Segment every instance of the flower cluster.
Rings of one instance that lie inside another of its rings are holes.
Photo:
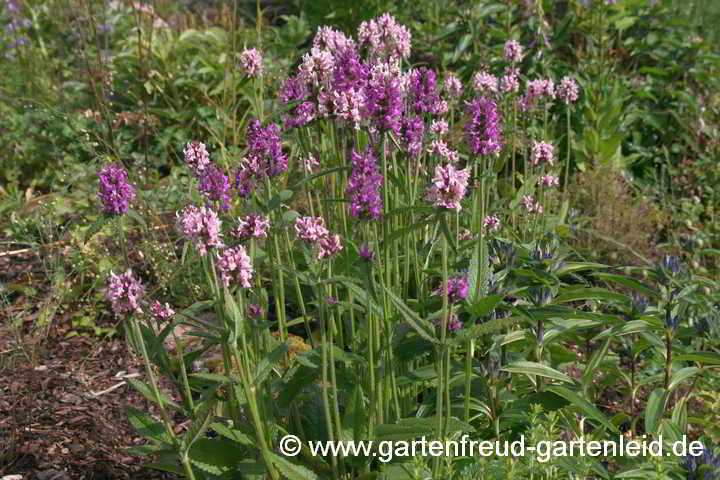
[[[548,187],[557,186],[559,185],[559,179],[557,176],[549,175],[545,175],[540,178],[540,183],[544,186]]]
[[[494,232],[500,229],[501,223],[498,217],[490,215],[492,216],[486,216],[483,220],[483,227],[489,232]]]
[[[578,99],[578,95],[579,91],[576,82],[570,77],[565,76],[561,81],[557,89],[557,95],[564,103],[568,104],[576,102]]]
[[[402,121],[402,138],[406,146],[408,154],[414,157],[420,155],[423,149],[423,142],[425,127],[424,119],[420,116],[414,116],[412,117],[405,117]]]
[[[502,147],[503,140],[501,131],[500,120],[496,104],[494,101],[483,98],[479,98],[469,103],[468,107],[470,114],[470,118],[465,127],[467,143],[472,153],[485,155],[498,154]]]
[[[104,210],[109,213],[116,214],[123,214],[127,212],[129,208],[129,204],[135,197],[135,188],[127,182],[128,177],[128,173],[125,169],[115,166],[107,166],[99,172],[100,185],[99,196],[103,204]]]
[[[228,178],[218,166],[214,164],[210,164],[202,170],[199,176],[199,183],[198,190],[207,198],[212,201],[218,201],[220,210],[225,211],[229,210],[230,206],[230,196],[231,186]]]
[[[261,53],[257,49],[253,48],[251,49],[245,49],[240,55],[240,61],[245,71],[249,77],[255,77],[263,74],[263,59]]]
[[[239,282],[242,287],[247,288],[251,286],[250,281],[253,275],[253,269],[251,260],[243,246],[232,247],[225,249],[219,256],[217,263],[217,267],[221,274],[221,279],[224,286],[229,287],[231,279]]]
[[[176,223],[176,227],[179,233],[189,238],[198,250],[201,256],[206,256],[208,247],[222,248],[224,245],[220,239],[221,234],[220,230],[221,222],[214,211],[205,207],[197,207],[193,205],[188,205],[181,212],[177,214]]]
[[[499,88],[502,92],[507,93],[516,93],[519,89],[519,80],[518,82],[519,70],[516,68],[510,68],[501,78],[499,82]]]
[[[365,21],[361,23],[358,29],[358,38],[361,44],[368,45],[370,55],[375,58],[381,58],[386,59],[397,58],[404,59],[409,57],[411,46],[411,35],[409,30],[404,26],[397,23],[394,17],[387,13],[379,17],[369,21]]]
[[[488,92],[497,92],[498,88],[498,79],[493,75],[483,71],[474,73],[472,78],[472,82],[475,92],[480,94]]]
[[[131,269],[122,274],[118,275],[111,272],[108,282],[107,291],[107,296],[111,303],[112,310],[117,316],[126,313],[141,313],[142,311],[140,304],[142,298],[145,294],[145,287],[133,275]]]
[[[553,100],[556,96],[553,79],[534,79],[527,85],[525,95],[519,102],[520,109],[526,111],[531,109],[537,99],[544,99],[547,101]]]
[[[553,165],[554,161],[554,149],[552,145],[548,143],[544,142],[539,142],[535,141],[533,143],[531,155],[531,161],[533,165],[546,164]]]
[[[430,132],[433,134],[438,136],[447,134],[449,130],[449,126],[447,121],[441,120],[432,120],[430,127]]]
[[[428,149],[428,153],[432,154],[436,154],[444,158],[450,162],[457,162],[459,159],[459,155],[457,151],[451,150],[448,146],[445,141],[441,140],[433,140],[430,145]]]
[[[238,218],[238,226],[230,233],[234,236],[243,240],[251,238],[266,238],[268,229],[270,225],[268,217],[256,214],[251,214],[242,218]]]
[[[528,213],[543,213],[543,207],[540,203],[535,201],[533,197],[528,195],[524,195],[522,201],[522,202],[526,209]]]
[[[161,323],[166,321],[170,319],[175,313],[168,303],[162,304],[156,300],[150,304],[150,312],[152,316],[157,322]]]
[[[183,152],[185,157],[185,164],[191,169],[195,175],[199,175],[210,163],[210,157],[205,144],[198,141],[191,141],[186,146]]]
[[[449,278],[445,289],[441,288],[432,293],[435,295],[443,295],[444,292],[448,297],[448,301],[451,303],[467,298],[469,294],[469,280],[465,277],[455,277]]]
[[[450,164],[444,167],[440,165],[436,166],[435,171],[435,176],[432,180],[431,185],[428,191],[427,200],[431,202],[437,207],[445,208],[458,211],[462,209],[460,203],[465,194],[470,174],[468,169],[457,170],[454,165]]]
[[[361,154],[353,149],[350,156],[351,158],[352,170],[345,193],[351,198],[350,212],[351,216],[358,218],[379,219],[382,215],[384,203],[380,191],[384,181],[383,175],[378,172],[375,158],[369,147]]]
[[[504,46],[504,50],[505,58],[512,63],[518,63],[522,60],[523,54],[523,49],[521,45],[517,41],[513,40],[508,40]]]
[[[420,114],[425,113],[438,114],[442,111],[441,100],[436,87],[436,77],[435,72],[429,69],[423,67],[421,68],[412,70],[410,74],[410,79],[408,92],[409,96],[409,102],[414,112]]]
[[[327,229],[323,217],[298,217],[295,221],[295,230],[298,237],[317,247],[317,257],[320,261],[343,249],[340,236],[331,234]]]
[[[276,123],[271,123],[264,127],[260,121],[256,119],[250,122],[248,129],[248,155],[243,159],[237,172],[234,184],[241,196],[248,197],[256,185],[258,180],[266,177],[273,177],[287,170],[288,166],[288,156],[283,150],[283,143],[280,128]]]
[[[461,82],[454,73],[447,73],[445,77],[443,86],[445,91],[450,98],[457,98],[462,95],[463,87]]]

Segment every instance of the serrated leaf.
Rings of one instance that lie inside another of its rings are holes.
[[[280,472],[284,477],[290,480],[317,480],[318,478],[316,474],[304,466],[297,464],[271,452],[267,452],[267,456],[272,463]]]
[[[426,418],[407,418],[401,419],[393,424],[383,424],[375,426],[375,441],[389,441],[410,440],[424,436],[433,435],[437,429],[437,418],[432,417]],[[454,417],[448,418],[448,434],[458,432],[470,432],[475,430],[472,426]]]
[[[264,356],[256,368],[256,373],[252,383],[256,386],[263,382],[270,372],[272,368],[273,364],[277,363],[284,359],[288,351],[288,345],[284,343],[279,345],[270,352]]]
[[[439,339],[435,338],[434,332],[430,330],[429,326],[411,309],[407,306],[403,300],[396,296],[388,286],[383,286],[389,299],[404,318],[420,336],[433,343],[439,343]]]
[[[246,446],[251,446],[256,445],[256,440],[251,439],[248,435],[236,429],[231,429],[225,425],[218,423],[211,423],[208,427],[220,435],[228,439]]]
[[[193,443],[199,439],[202,434],[206,431],[212,420],[215,407],[218,399],[214,396],[209,396],[204,401],[197,409],[195,413],[195,417],[192,422],[186,433],[183,437],[181,443],[181,451],[187,451],[192,447]]]
[[[192,446],[189,452],[189,457],[191,464],[208,473],[215,475],[222,475],[235,470],[241,459],[241,450],[237,449],[233,444],[222,439],[199,438]]]
[[[127,407],[128,419],[130,423],[140,435],[153,441],[170,444],[171,440],[163,423],[146,413],[131,407]]]

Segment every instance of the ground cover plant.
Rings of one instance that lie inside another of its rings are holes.
[[[52,19],[53,2],[8,2],[3,9],[11,86],[3,89],[5,126],[1,140],[9,153],[3,186],[6,246],[2,296],[7,314],[3,374],[38,356],[26,339],[61,335],[103,346],[124,338],[135,363],[116,386],[86,396],[92,400],[118,390],[135,392],[125,412],[136,438],[121,451],[174,478],[368,479],[573,478],[716,478],[720,473],[717,424],[718,312],[712,160],[717,160],[717,54],[697,13],[701,3],[662,5],[644,0],[456,3],[446,10],[436,3],[370,5],[364,10],[215,2],[107,3],[73,2]],[[697,454],[622,456],[405,455],[381,450],[384,442],[417,440],[518,442],[619,439],[657,441],[667,450],[682,438],[698,442]],[[317,441],[374,441],[368,452],[315,455],[311,446]],[[42,279],[23,278],[13,260],[37,251]],[[1,457],[2,474],[18,464],[15,446]],[[289,456],[284,446],[289,435],[299,448]],[[59,53],[67,44],[78,48],[77,56]]]

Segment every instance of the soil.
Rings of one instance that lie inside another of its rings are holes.
[[[145,375],[142,363],[129,348],[120,329],[113,339],[101,339],[94,335],[67,336],[74,331],[68,314],[58,314],[47,329],[41,333],[29,331],[27,325],[32,323],[33,299],[14,294],[5,296],[0,313],[0,479],[7,475],[20,475],[23,480],[172,479],[178,476],[143,467],[151,458],[132,455],[126,451],[128,447],[145,443],[134,431],[127,418],[127,407],[133,407],[157,416],[157,412],[148,401],[123,380],[127,376],[143,380]],[[29,258],[8,262],[8,258],[0,258],[0,269],[5,285],[17,285],[20,270],[29,275],[37,264]],[[117,327],[113,319],[107,319],[106,327]],[[21,315],[25,321],[18,326],[18,321]],[[162,390],[172,393],[166,384]]]

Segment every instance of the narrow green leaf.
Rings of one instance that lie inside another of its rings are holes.
[[[540,376],[557,380],[568,383],[575,383],[572,379],[566,375],[548,366],[536,362],[524,361],[518,361],[510,364],[500,370],[513,373],[525,374],[533,376]]]
[[[546,389],[559,395],[581,410],[584,414],[600,423],[610,430],[615,432],[615,429],[604,414],[588,401],[580,396],[574,391],[561,386],[551,386]]]
[[[663,415],[667,396],[667,392],[662,388],[658,388],[652,392],[648,400],[645,413],[645,432],[648,434],[654,434],[659,420]]]
[[[714,365],[720,364],[720,354],[713,352],[695,352],[690,354],[680,355],[673,360],[678,361],[693,361],[699,363]]]
[[[150,386],[142,381],[135,378],[126,378],[126,382],[129,384],[145,397],[147,399],[153,403],[156,403],[156,398]],[[161,403],[162,401],[164,405],[167,405],[179,410],[181,410],[181,407],[170,399],[167,395],[160,391],[158,392]]]
[[[674,373],[671,378],[668,388],[669,393],[675,390],[684,381],[697,375],[703,369],[696,367],[687,367],[679,370]]]
[[[603,272],[596,272],[591,275],[597,278],[610,282],[619,284],[644,295],[651,298],[659,298],[660,294],[657,290],[653,289],[638,281],[632,278],[616,274],[612,274]]]

